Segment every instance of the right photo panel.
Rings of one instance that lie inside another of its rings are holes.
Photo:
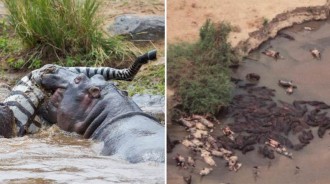
[[[167,0],[167,184],[174,184],[220,184],[255,184],[325,184],[330,183],[330,129],[330,81],[330,39],[329,2],[325,0],[296,0],[290,1],[234,0]]]

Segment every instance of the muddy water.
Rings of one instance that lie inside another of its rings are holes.
[[[131,164],[121,159],[107,156],[102,156],[98,154],[102,147],[102,143],[95,143],[94,141],[83,139],[78,135],[64,132],[55,127],[53,127],[48,130],[32,136],[27,136],[19,138],[9,139],[0,138],[0,183],[36,183],[40,184],[47,183],[153,183],[164,183],[164,164],[154,163],[149,163]]]
[[[268,87],[276,90],[276,99],[280,99],[289,102],[296,100],[319,100],[330,104],[330,84],[329,80],[330,76],[330,22],[312,22],[294,26],[294,27],[281,31],[295,37],[295,42],[282,37],[278,37],[263,44],[259,49],[255,51],[248,56],[254,60],[246,59],[241,66],[233,75],[244,80],[246,74],[253,72],[260,74],[261,78],[259,85]],[[281,183],[292,184],[325,184],[330,183],[330,136],[328,132],[322,139],[317,137],[316,129],[312,129],[315,137],[310,144],[300,151],[292,151],[294,156],[292,160],[277,154],[275,159],[270,161],[263,158],[255,151],[243,155],[239,152],[236,152],[244,166],[237,173],[228,171],[225,167],[225,161],[221,159],[215,159],[218,165],[211,174],[202,178],[197,174],[201,168],[207,166],[200,160],[198,160],[196,169],[190,170],[179,169],[175,167],[172,157],[177,153],[185,155],[191,154],[181,145],[177,146],[168,157],[168,171],[169,183],[184,183],[181,175],[185,176],[192,175],[193,179],[193,183],[246,183],[277,184]],[[283,89],[277,85],[279,79],[291,80],[299,86],[292,95],[287,95]],[[185,130],[181,127],[171,125],[168,131],[173,140],[180,139],[186,135]],[[270,46],[279,52],[284,58],[277,61],[260,53]],[[322,56],[322,60],[314,60],[308,50],[314,48],[320,49]],[[254,166],[259,166],[259,177],[254,178]],[[315,29],[312,31],[303,31],[304,26],[309,26]],[[220,132],[220,126],[218,126],[215,132]],[[222,122],[229,122],[225,118]],[[300,168],[298,171],[296,165]]]

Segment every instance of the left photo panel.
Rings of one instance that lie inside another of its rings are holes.
[[[165,126],[165,0],[80,0],[36,0],[32,1],[10,0],[1,0],[0,5],[0,159],[0,183],[165,183],[165,149],[166,143]]]

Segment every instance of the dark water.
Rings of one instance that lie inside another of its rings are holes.
[[[245,60],[240,68],[233,75],[238,78],[245,79],[245,75],[252,72],[257,73],[262,77],[258,85],[269,87],[276,90],[276,99],[280,99],[289,102],[296,100],[319,100],[330,104],[330,21],[324,22],[311,22],[298,25],[282,31],[295,37],[295,42],[282,37],[278,37],[265,43],[257,50],[251,53],[249,57],[254,60]],[[168,157],[168,169],[169,183],[183,183],[182,175],[187,175],[192,174],[193,178],[193,183],[232,183],[236,184],[247,183],[274,184],[326,184],[330,183],[330,137],[328,131],[322,140],[316,136],[309,145],[300,151],[292,151],[294,156],[292,160],[277,154],[275,159],[271,161],[263,158],[255,151],[243,155],[239,152],[235,152],[244,166],[237,173],[228,171],[225,167],[225,160],[216,158],[217,166],[210,175],[202,178],[198,175],[199,170],[207,165],[201,161],[197,161],[197,165],[196,169],[189,171],[175,167],[172,157],[177,153],[187,156],[188,150],[181,145],[177,146]],[[285,90],[277,85],[279,79],[292,80],[298,87],[292,95],[287,95]],[[182,138],[187,135],[184,129],[175,125],[170,125],[168,131],[173,140]],[[283,59],[277,61],[260,53],[270,46],[279,51]],[[322,56],[321,60],[314,60],[309,50],[317,47],[321,52]],[[253,166],[259,166],[259,176],[256,180],[253,175]],[[312,31],[303,31],[304,26],[309,26],[315,29]],[[219,125],[212,134],[216,136],[220,129]],[[297,174],[296,170],[296,165],[301,169]],[[316,130],[313,128],[313,134],[317,135]],[[229,121],[224,118],[223,122]]]

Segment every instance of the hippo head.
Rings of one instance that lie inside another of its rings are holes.
[[[76,132],[80,134],[84,134],[85,130],[87,129],[88,125],[85,120],[91,112],[95,106],[101,99],[101,90],[105,85],[104,78],[102,81],[102,76],[95,76],[90,79],[89,80],[85,74],[80,74],[75,78],[74,77],[73,82],[70,82],[65,91],[59,104],[57,114],[57,125],[64,130],[72,132]]]
[[[53,91],[53,94],[50,100],[53,107],[54,111],[52,116],[56,116],[56,122],[59,127],[65,131],[74,132],[84,135],[88,139],[95,129],[101,124],[103,119],[110,115],[115,116],[124,111],[136,110],[140,110],[135,103],[131,103],[131,101],[126,99],[127,97],[122,91],[118,90],[113,83],[105,81],[102,75],[95,75],[91,78],[89,78],[84,74],[77,74],[65,69],[61,69],[55,74],[44,74],[42,81],[42,85],[47,89]]]
[[[56,117],[57,125],[64,130],[81,134],[86,138],[90,138],[105,142],[101,154],[106,155],[119,155],[124,158],[133,163],[144,161],[151,161],[164,162],[164,128],[160,125],[156,119],[146,114],[129,98],[112,83],[106,82],[101,75],[94,75],[91,79],[82,74],[77,74],[73,77],[70,76],[73,74],[62,75],[69,71],[61,71],[55,74],[47,74],[43,76],[42,85],[54,91],[53,100],[57,110]]]

